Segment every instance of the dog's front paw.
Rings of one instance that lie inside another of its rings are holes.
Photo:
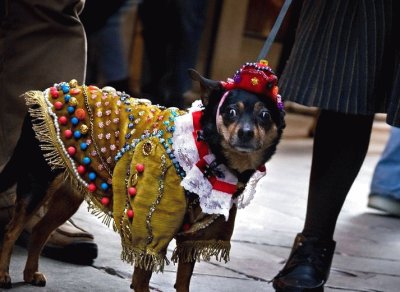
[[[36,272],[29,276],[26,274],[24,274],[24,281],[33,285],[36,286],[44,287],[46,284],[46,278],[44,274],[40,272]]]
[[[0,272],[0,288],[8,289],[12,288],[11,278],[7,272]]]

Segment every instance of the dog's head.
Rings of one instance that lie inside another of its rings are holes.
[[[194,70],[189,71],[192,79],[199,81],[202,89],[202,102],[205,107],[202,121],[204,136],[212,151],[221,161],[240,173],[249,170],[256,169],[270,159],[275,152],[285,126],[283,105],[277,87],[277,78],[273,71],[263,62],[258,63],[246,63],[241,69],[237,71],[234,77],[226,82],[216,81],[204,78]]]

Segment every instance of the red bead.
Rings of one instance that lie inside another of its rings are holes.
[[[101,198],[101,204],[105,206],[109,204],[110,203],[110,199],[108,197],[105,197]]]
[[[59,93],[56,87],[51,87],[50,89],[50,93],[52,97],[53,98],[55,99],[59,97]]]
[[[133,218],[134,216],[134,214],[133,210],[129,209],[129,211],[128,209],[126,213],[128,218]]]
[[[79,120],[84,120],[86,116],[86,113],[84,109],[80,108],[78,108],[77,110],[76,108],[75,115]]]
[[[129,187],[128,190],[129,195],[131,196],[135,196],[137,191],[135,187]]]
[[[136,163],[136,168],[137,172],[142,173],[144,170],[144,165],[140,163],[138,163],[137,165]]]
[[[68,121],[68,119],[64,116],[60,116],[58,120],[61,125],[66,125]]]
[[[67,148],[67,151],[70,156],[74,156],[76,153],[76,148],[73,146],[71,146]]]
[[[90,183],[88,187],[88,190],[91,192],[95,192],[96,190],[97,189],[95,184],[94,183]]]
[[[63,103],[59,101],[58,101],[54,103],[54,106],[56,110],[61,110],[63,107]]]
[[[71,138],[73,134],[71,130],[68,129],[64,131],[64,134],[65,138],[69,139],[70,138]]]
[[[81,175],[82,175],[86,172],[86,168],[82,165],[79,165],[77,168],[78,173]]]

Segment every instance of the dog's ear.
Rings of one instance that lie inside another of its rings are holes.
[[[204,106],[207,106],[210,95],[212,91],[223,89],[222,88],[221,82],[208,79],[200,75],[196,70],[192,69],[188,69],[189,76],[190,76],[192,80],[199,82],[201,90],[201,96],[202,102]]]

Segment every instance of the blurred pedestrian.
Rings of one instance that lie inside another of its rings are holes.
[[[139,14],[143,28],[144,52],[143,80],[142,81],[141,92],[157,104],[180,107],[184,107],[184,93],[192,87],[192,82],[187,73],[187,69],[196,67],[198,52],[202,33],[205,23],[208,0],[144,0],[139,6]]]
[[[106,86],[110,86],[132,95],[132,91],[130,81],[130,53],[133,41],[133,32],[135,28],[135,20],[137,13],[137,6],[140,0],[120,0],[108,1],[86,0],[85,7],[82,13],[81,18],[83,24],[87,35],[88,45],[88,60],[86,82],[88,84],[95,84],[101,87]]]
[[[0,172],[5,167],[13,152],[20,135],[23,120],[27,113],[24,98],[20,96],[27,91],[35,89],[42,90],[58,82],[76,79],[80,82],[84,82],[85,76],[86,55],[85,46],[86,41],[84,31],[78,16],[84,5],[84,0],[0,0],[1,14],[0,39],[0,99],[1,103],[0,112]],[[44,249],[44,253],[54,258],[66,260],[76,263],[89,264],[97,257],[97,246],[93,241],[93,235],[87,232],[70,220],[65,223],[52,233]],[[0,229],[4,228],[12,216],[15,200],[15,187],[0,195]],[[42,209],[29,223],[20,240],[25,244],[31,228],[44,214]],[[21,187],[29,190],[31,186],[29,181],[20,181]]]
[[[322,289],[328,278],[336,244],[333,237],[337,220],[346,197],[359,171],[367,152],[375,112],[387,113],[387,123],[400,127],[400,83],[399,48],[395,38],[400,27],[398,19],[399,9],[395,1],[383,0],[330,1],[326,0],[316,1],[304,0],[296,33],[294,45],[280,80],[281,95],[287,100],[310,106],[318,107],[320,111],[315,131],[313,154],[309,186],[307,211],[303,231],[296,236],[290,256],[282,270],[273,278],[273,286],[278,291],[306,291],[306,289]]]
[[[390,215],[392,215],[400,217],[400,128],[391,127],[390,136],[383,152],[375,168],[371,183],[368,201],[368,207],[383,211]]]

